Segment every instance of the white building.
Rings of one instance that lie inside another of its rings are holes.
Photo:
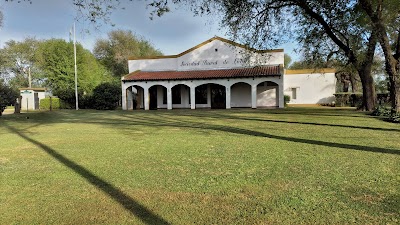
[[[335,69],[304,69],[302,70],[285,70],[284,83],[284,94],[290,96],[290,100],[288,104],[329,104],[335,101],[334,94],[336,90],[336,84]]]
[[[40,100],[41,99],[45,98],[45,94],[46,90],[45,88],[20,88],[20,95],[21,103],[20,101],[21,110],[39,110],[39,106]]]
[[[332,97],[335,90],[334,72],[321,73],[317,71],[301,71],[296,79],[289,78],[289,89],[285,89],[284,53],[282,49],[270,50],[256,50],[219,37],[214,37],[178,55],[163,56],[137,59],[129,59],[129,74],[122,78],[122,104],[124,110],[138,108],[151,109],[164,108],[168,109],[179,108],[217,108],[248,107],[254,108],[261,107],[284,107],[284,93],[291,95],[293,104],[312,104],[323,103],[321,99],[327,99]],[[311,82],[314,87],[310,89],[308,84],[296,84],[297,81]],[[326,86],[320,87],[319,83]]]

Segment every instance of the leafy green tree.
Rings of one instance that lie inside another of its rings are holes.
[[[139,58],[140,57],[145,57],[161,55],[162,53],[158,50],[153,47],[150,42],[141,37],[137,37],[130,31],[119,30],[115,30],[108,33],[108,39],[98,39],[95,44],[94,51],[93,51],[96,58],[112,72],[113,76],[118,77],[118,81],[121,76],[128,74],[128,58],[133,57]]]
[[[372,28],[377,34],[381,48],[382,48],[385,59],[385,68],[389,77],[390,85],[390,94],[392,110],[392,114],[400,114],[400,12],[400,3],[396,0],[381,1],[369,0],[360,0],[361,7],[364,9],[372,23]]]
[[[6,107],[10,105],[14,105],[19,95],[19,93],[12,88],[8,86],[1,80],[0,81],[0,116],[1,116]]]
[[[69,96],[71,91],[69,90],[74,90],[75,86],[74,77],[75,77],[74,68],[74,55],[73,44],[74,43],[59,39],[51,39],[41,43],[36,54],[37,63],[43,72],[44,74],[46,86],[50,88],[55,95],[59,94]],[[103,66],[98,63],[96,59],[91,53],[91,52],[85,49],[79,44],[77,44],[78,92],[84,94],[91,93],[96,86],[103,82],[106,82],[111,80],[109,73]]]
[[[35,63],[35,53],[40,43],[41,42],[33,38],[27,38],[24,40],[19,42],[12,40],[6,42],[4,47],[0,51],[0,78],[4,79],[11,87],[15,89],[23,87],[28,87],[28,70],[30,71],[32,79],[32,85],[40,88],[42,81],[43,77],[41,76],[41,72]]]

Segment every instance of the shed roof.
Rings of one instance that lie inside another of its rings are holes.
[[[44,88],[19,88],[20,91],[26,90],[37,91],[45,91],[48,89]]]

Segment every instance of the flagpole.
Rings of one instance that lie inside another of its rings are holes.
[[[75,89],[76,105],[76,110],[78,110],[79,109],[78,104],[78,97],[77,80],[77,65],[76,48],[76,44],[75,27],[75,21],[73,25],[74,39],[74,61],[75,77]]]

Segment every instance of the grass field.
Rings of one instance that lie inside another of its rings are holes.
[[[347,223],[370,224],[400,224],[400,125],[389,123],[350,109],[324,108],[289,108],[285,109],[262,109],[142,111],[106,111],[68,110],[0,116],[0,224],[238,224],[342,224]]]

